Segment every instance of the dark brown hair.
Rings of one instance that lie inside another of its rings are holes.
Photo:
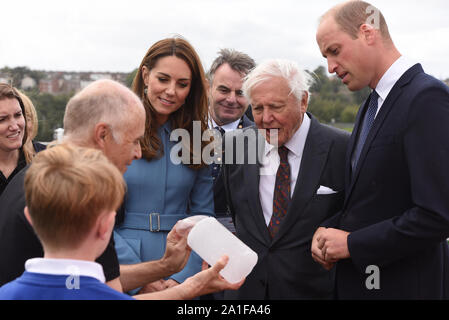
[[[142,157],[150,161],[155,158],[162,156],[164,152],[162,144],[157,132],[158,126],[156,119],[156,112],[144,92],[145,86],[142,75],[142,70],[144,66],[151,71],[155,66],[159,59],[168,56],[175,56],[186,62],[192,74],[191,88],[184,105],[175,112],[170,115],[169,119],[172,129],[176,129],[180,128],[185,129],[190,133],[190,162],[189,167],[197,169],[206,165],[202,160],[200,165],[194,164],[193,131],[193,121],[201,121],[201,135],[207,128],[208,105],[204,71],[199,57],[192,46],[186,40],[179,37],[174,37],[161,40],[152,45],[145,55],[141,63],[132,85],[132,90],[141,98],[146,111],[145,135],[141,141],[142,153]],[[206,142],[201,141],[202,145],[201,151],[206,146]],[[201,159],[201,154],[196,156],[197,159]]]

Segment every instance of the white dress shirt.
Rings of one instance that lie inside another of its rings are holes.
[[[396,60],[384,74],[378,83],[375,89],[378,95],[378,107],[376,113],[375,118],[377,118],[382,106],[386,99],[389,94],[396,83],[408,69],[410,69],[415,63],[406,58],[402,56]],[[356,152],[352,152],[351,163],[353,169],[355,164],[356,158]],[[361,123],[361,128],[363,124],[363,119]]]
[[[260,176],[259,189],[259,195],[265,221],[267,226],[271,220],[273,209],[273,204],[274,190],[277,170],[280,164],[280,158],[276,148],[268,143],[265,143],[265,150],[259,171]],[[301,163],[303,152],[310,126],[311,121],[308,115],[304,113],[304,119],[299,129],[294,134],[290,140],[283,145],[288,148],[288,161],[290,166],[291,188],[291,196],[293,195],[295,186]]]
[[[240,119],[237,120],[233,122],[226,124],[222,126],[219,126],[214,120],[211,116],[208,117],[210,118],[209,125],[209,129],[213,129],[217,127],[221,127],[225,132],[232,131],[237,129],[240,122]]]
[[[92,277],[98,280],[103,283],[105,282],[105,278],[102,266],[97,263],[92,261],[78,260],[60,259],[40,258],[34,258],[26,261],[25,266],[25,270],[29,272],[36,273],[54,275],[64,275],[83,276]]]
[[[393,64],[385,73],[380,80],[375,89],[379,96],[378,101],[378,109],[376,114],[376,118],[383,104],[393,87],[396,83],[403,75],[406,71],[416,64],[410,60],[402,56],[397,60]]]

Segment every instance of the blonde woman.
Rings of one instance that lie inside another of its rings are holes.
[[[22,148],[27,136],[26,131],[26,123],[24,105],[17,89],[7,84],[0,84],[0,196],[8,184],[19,171],[26,166],[25,156]]]
[[[30,163],[33,158],[36,154],[36,153],[46,149],[46,145],[34,141],[34,139],[37,135],[38,131],[38,119],[36,110],[30,98],[22,92],[18,91],[19,95],[22,100],[24,106],[26,122],[27,129],[27,133],[26,140],[23,146],[23,150],[26,162]]]

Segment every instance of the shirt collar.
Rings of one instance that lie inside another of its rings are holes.
[[[412,61],[405,57],[401,56],[400,58],[396,60],[393,64],[385,73],[382,77],[375,89],[379,96],[383,102],[385,100],[395,84],[401,78],[403,74],[415,64]]]
[[[307,113],[304,113],[303,121],[301,125],[291,138],[291,139],[284,144],[295,156],[301,156],[305,143],[310,128],[311,120]],[[274,146],[268,143],[265,143],[265,155],[267,156],[274,148]]]
[[[209,115],[210,119],[209,126],[210,129],[213,129],[217,127],[220,127],[226,131],[224,132],[232,131],[237,129],[241,119],[237,119],[236,121],[220,126],[216,123],[212,117],[212,116]]]
[[[96,262],[81,260],[60,259],[40,258],[34,258],[26,261],[25,266],[25,270],[28,272],[45,274],[56,275],[68,275],[85,276],[92,277],[98,280],[103,283],[105,282],[105,278],[102,266]]]

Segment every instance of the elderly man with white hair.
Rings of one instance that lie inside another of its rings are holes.
[[[243,89],[252,106],[256,127],[246,128],[236,135],[225,135],[225,147],[233,146],[232,159],[226,159],[222,173],[229,206],[236,228],[236,235],[258,254],[258,262],[244,284],[238,291],[226,293],[226,298],[233,299],[333,299],[334,275],[313,261],[310,250],[313,233],[322,221],[334,214],[341,208],[344,198],[344,162],[349,133],[321,124],[307,111],[309,96],[308,89],[312,80],[309,74],[300,69],[296,63],[284,60],[272,60],[260,64],[246,77]]]

